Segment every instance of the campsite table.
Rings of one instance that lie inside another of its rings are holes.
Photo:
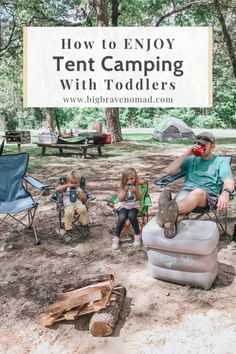
[[[37,142],[36,141],[37,146],[42,148],[42,154],[44,157],[46,150],[46,148],[55,149],[59,149],[59,151],[62,155],[64,149],[65,150],[70,150],[74,152],[78,152],[82,150],[82,158],[86,158],[88,148],[89,149],[97,149],[98,155],[101,156],[102,156],[102,147],[105,145],[101,143],[97,143],[95,144],[88,141],[84,142],[86,143],[70,144],[49,143]]]

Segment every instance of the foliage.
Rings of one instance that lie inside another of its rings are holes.
[[[160,25],[171,26],[213,26],[214,32],[214,45],[213,49],[214,55],[214,105],[212,109],[182,109],[126,108],[120,109],[120,121],[122,127],[153,127],[165,116],[174,116],[183,120],[191,127],[227,127],[236,128],[236,95],[235,80],[232,75],[232,68],[226,45],[218,19],[217,14],[211,1],[205,1],[199,2],[173,15],[165,17],[164,15],[175,9],[186,6],[190,1],[184,0],[146,0],[119,0],[119,26],[155,26],[159,20],[163,19]],[[0,55],[2,59],[0,66],[0,118],[6,129],[27,128],[37,128],[44,125],[44,117],[43,110],[39,108],[33,109],[24,109],[22,105],[23,70],[22,55],[22,29],[24,25],[37,26],[66,26],[70,25],[85,26],[96,25],[96,17],[90,0],[34,0],[30,1],[22,0],[9,0],[1,5],[0,16],[2,31],[0,39]],[[103,109],[92,108],[86,109],[70,109],[55,108],[54,113],[62,127],[75,128],[89,128],[92,122],[101,121],[105,126],[105,114]],[[235,0],[222,0],[220,6],[231,38],[235,41],[236,35],[235,16]],[[109,13],[111,14],[112,0],[109,0]],[[12,42],[8,43],[12,35]]]

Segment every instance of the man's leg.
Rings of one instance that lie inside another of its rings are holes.
[[[195,209],[197,207],[203,207],[207,206],[207,198],[206,193],[204,190],[200,189],[195,189],[197,190],[189,191],[182,191],[187,193],[184,194],[186,195],[182,194],[183,197],[181,199],[181,192],[179,196],[177,194],[176,201],[178,205],[179,215],[185,215],[189,213]]]
[[[165,210],[164,225],[164,235],[168,238],[172,238],[176,236],[177,230],[177,221],[183,220],[186,214],[190,213],[192,211],[197,207],[205,207],[207,204],[207,199],[206,192],[201,189],[197,189],[193,191],[188,191],[184,190],[180,192],[177,196],[175,200],[169,201]]]

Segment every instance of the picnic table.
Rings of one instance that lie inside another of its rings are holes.
[[[77,153],[81,151],[82,151],[82,158],[86,158],[88,150],[89,149],[97,149],[98,156],[102,156],[102,147],[105,145],[102,143],[97,143],[91,142],[88,140],[84,141],[86,142],[73,144],[57,143],[50,143],[40,142],[36,142],[37,146],[42,148],[41,152],[44,157],[46,150],[46,148],[54,149],[58,149],[61,154],[63,153],[63,150],[70,150]]]

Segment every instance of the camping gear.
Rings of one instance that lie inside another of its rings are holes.
[[[30,131],[5,131],[5,135],[6,143],[12,143],[23,144],[30,143],[31,139],[31,135]]]
[[[230,242],[231,238],[230,236],[227,231],[228,227],[228,214],[227,210],[224,216],[224,223],[221,222],[221,218],[222,216],[221,214],[217,215],[217,206],[210,206],[208,205],[204,208],[198,207],[191,212],[198,215],[194,217],[195,220],[199,219],[205,215],[207,215],[211,221],[216,221],[218,228],[220,233],[224,234],[228,239]],[[171,183],[179,179],[180,178],[185,176],[185,171],[180,171],[180,172],[173,176],[167,175],[163,177],[162,177],[154,182],[157,186],[165,187],[169,185]],[[220,158],[224,159],[231,165],[232,160],[232,156],[223,156]],[[230,199],[232,200],[233,199],[235,195],[235,191],[233,191],[230,195]],[[214,220],[211,215],[211,214],[213,214]],[[223,184],[222,187],[223,189]]]
[[[160,123],[153,133],[153,138],[160,141],[164,141],[183,140],[194,140],[195,136],[193,132],[184,122],[179,119],[172,117],[170,117],[160,122]]]
[[[193,154],[198,157],[202,156],[206,150],[206,145],[201,144],[197,144],[193,147],[192,152]]]
[[[28,153],[21,153],[17,154],[0,156],[0,163],[1,167],[0,172],[1,187],[0,192],[0,214],[4,215],[3,219],[0,220],[0,224],[7,224],[11,229],[5,239],[1,242],[0,247],[15,231],[26,236],[25,232],[18,228],[21,225],[29,229],[33,229],[36,244],[39,244],[36,229],[34,222],[35,215],[38,207],[40,197],[54,187],[42,183],[36,179],[30,176],[25,176],[28,167],[29,155]],[[28,183],[41,191],[39,195],[35,200],[22,183]],[[13,219],[14,224],[7,223],[6,219]],[[19,217],[17,219],[17,213],[21,213]],[[26,224],[25,218],[27,218],[28,223]]]
[[[58,137],[57,133],[53,132],[41,132],[43,133],[39,133],[38,138],[38,142],[45,143],[57,143]]]
[[[164,229],[159,226],[154,217],[144,226],[142,235],[143,243],[147,248],[147,252],[149,265],[149,271],[152,276],[159,279],[182,284],[197,286],[207,289],[211,287],[217,275],[218,270],[217,257],[217,245],[219,238],[219,233],[216,224],[210,221],[205,221],[185,220],[178,223],[178,231],[176,237],[169,239],[164,236]]]
[[[100,136],[95,136],[93,139],[93,140],[95,144],[99,143],[106,144],[111,144],[112,140],[111,138],[111,134],[109,133],[105,133]]]

